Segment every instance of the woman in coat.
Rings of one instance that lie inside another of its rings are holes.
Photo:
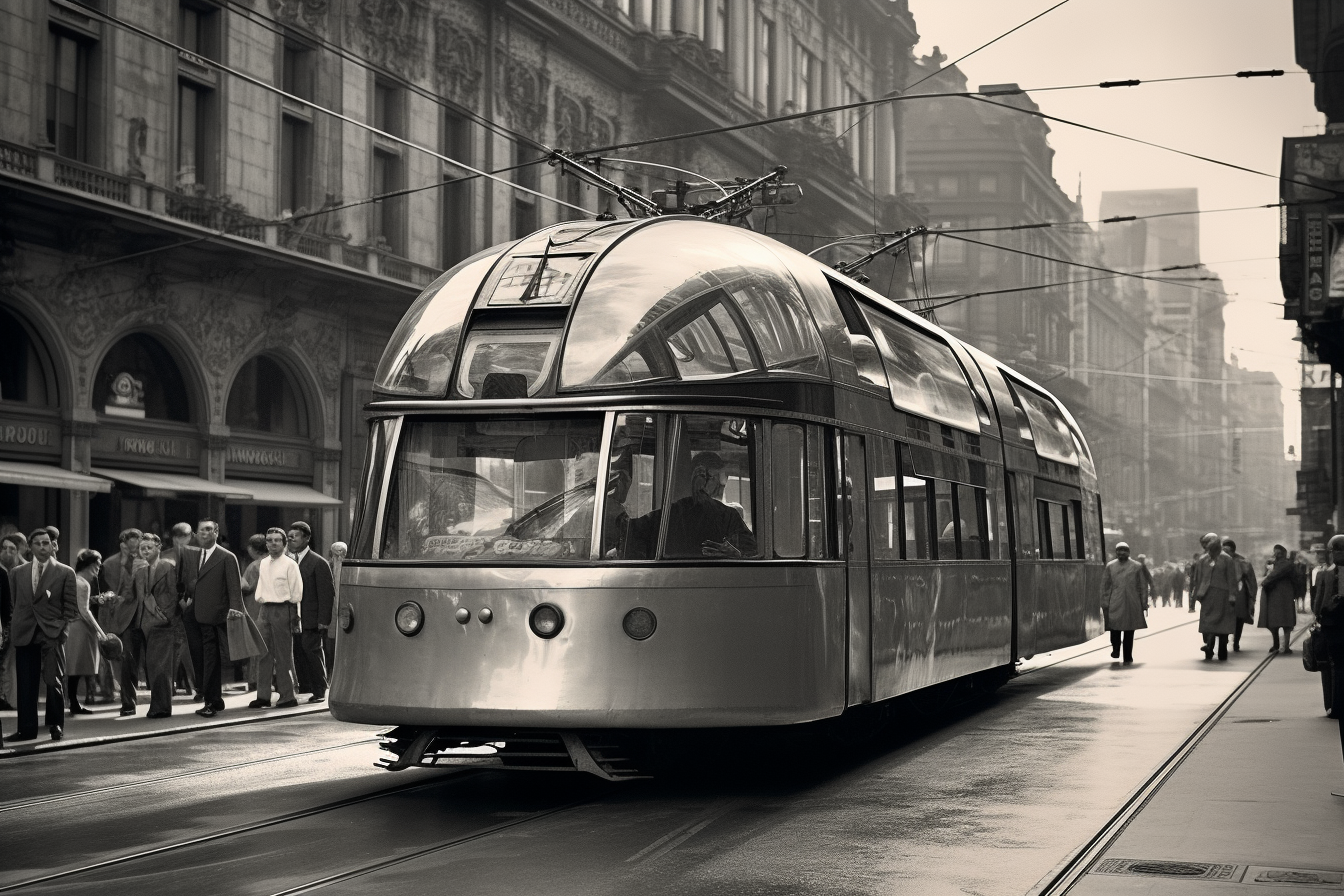
[[[67,627],[66,656],[66,671],[71,715],[93,713],[79,703],[77,694],[78,682],[83,677],[86,681],[86,691],[92,703],[94,685],[100,669],[99,643],[107,638],[91,610],[90,603],[93,589],[97,582],[102,560],[101,553],[87,548],[78,554],[75,563],[78,617]]]
[[[1143,564],[1129,558],[1129,546],[1121,541],[1115,546],[1116,558],[1107,564],[1103,574],[1101,588],[1101,604],[1107,628],[1111,633],[1112,658],[1120,658],[1123,646],[1123,664],[1133,663],[1133,645],[1135,629],[1147,627],[1145,616],[1148,602],[1148,592],[1152,580]]]
[[[1219,660],[1227,660],[1227,637],[1235,632],[1237,613],[1238,585],[1241,579],[1241,571],[1233,559],[1222,552],[1221,542],[1216,533],[1209,533],[1200,540],[1207,552],[1192,563],[1191,601],[1200,601],[1199,631],[1203,637],[1205,660],[1211,660],[1216,640]]]
[[[1296,610],[1295,567],[1284,546],[1275,544],[1272,564],[1262,583],[1264,597],[1260,609],[1258,627],[1269,629],[1273,639],[1273,645],[1269,652],[1274,653],[1280,649],[1279,629],[1283,629],[1282,653],[1291,654],[1290,635],[1296,621]]]

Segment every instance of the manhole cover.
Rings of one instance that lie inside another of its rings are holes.
[[[1208,880],[1238,881],[1246,866],[1241,865],[1154,860],[1116,859],[1106,859],[1094,866],[1089,873],[1122,875],[1153,876]]]
[[[1231,721],[1235,724],[1260,723],[1272,723],[1282,721],[1278,719],[1236,719]]]

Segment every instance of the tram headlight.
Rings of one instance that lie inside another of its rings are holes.
[[[424,622],[424,615],[422,607],[413,601],[408,601],[401,604],[398,608],[395,615],[395,622],[398,629],[403,635],[412,636],[416,634],[422,629]]]
[[[349,604],[342,604],[339,610],[338,619],[340,629],[345,632],[350,632],[353,626],[353,607]]]
[[[646,640],[655,632],[657,625],[656,615],[647,608],[637,607],[625,614],[622,625],[625,633],[631,638],[638,641]]]
[[[529,617],[529,625],[534,634],[543,639],[550,639],[556,636],[564,626],[564,618],[560,609],[550,604],[541,604],[532,611]]]

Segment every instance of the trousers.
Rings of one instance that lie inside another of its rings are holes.
[[[325,632],[317,629],[304,629],[301,636],[301,644],[307,668],[308,682],[314,697],[320,698],[325,696],[328,680],[324,644]]]
[[[1135,630],[1110,630],[1110,636],[1111,644],[1114,651],[1123,649],[1123,660],[1126,662],[1132,662],[1133,658],[1133,647]]]
[[[1322,626],[1321,631],[1324,635],[1327,649],[1332,667],[1332,686],[1330,715],[1339,720],[1341,743],[1341,756],[1344,760],[1344,626]]]
[[[197,621],[200,636],[201,652],[203,656],[203,666],[197,685],[203,693],[205,705],[220,711],[224,705],[222,697],[222,671],[223,659],[220,653],[227,649],[226,625],[203,623]]]
[[[137,704],[137,690],[139,669],[145,654],[146,643],[144,633],[138,625],[133,625],[120,634],[123,644],[123,657],[120,664],[119,679],[121,690],[121,704],[123,709],[133,709]]]
[[[296,687],[292,632],[294,621],[293,604],[261,604],[257,621],[263,639],[268,649],[267,653],[257,659],[257,699],[269,703],[273,677],[281,703],[294,700]]]
[[[145,642],[145,666],[151,693],[149,712],[157,713],[172,713],[173,679],[177,656],[176,649],[175,626],[170,623],[166,625],[158,625],[144,629]]]
[[[45,720],[48,727],[64,725],[65,642],[67,637],[63,630],[58,638],[52,638],[39,631],[31,644],[15,647],[18,710],[17,733],[35,735],[38,727],[37,705],[40,685],[45,683],[47,690]]]

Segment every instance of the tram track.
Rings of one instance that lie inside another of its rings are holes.
[[[380,799],[446,785],[457,784],[483,773],[475,770],[446,772],[431,781],[411,782],[332,802],[286,813],[142,850],[117,855],[81,866],[64,869],[6,884],[0,885],[0,893],[9,892],[79,876],[127,864],[242,835]]]
[[[1271,653],[1263,658],[1238,685],[1200,724],[1145,780],[1132,790],[1119,809],[1100,827],[1096,833],[1027,892],[1026,896],[1065,896],[1118,839],[1129,825],[1149,803],[1277,656]],[[1306,628],[1297,631],[1289,642],[1300,639]]]
[[[62,794],[0,804],[0,814],[97,796],[135,788],[177,782],[196,777],[232,771],[360,746],[366,746],[375,742],[377,736],[356,741],[289,753],[225,765],[179,772],[154,778],[131,781]]]
[[[1066,656],[1054,661],[1039,665],[1020,673],[1015,677],[1020,677],[1030,674],[1095,653],[1112,649],[1109,643],[1079,653]],[[1150,631],[1143,635],[1136,635],[1135,642],[1159,636],[1183,627],[1198,623],[1198,618],[1190,620],[1173,625],[1163,629]]]

